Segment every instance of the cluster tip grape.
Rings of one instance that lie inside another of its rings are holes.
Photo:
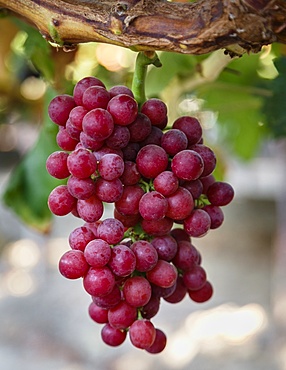
[[[83,220],[83,224],[72,231],[69,236],[70,249],[59,260],[59,272],[68,279],[82,279],[84,290],[92,297],[88,312],[91,319],[102,325],[101,338],[109,346],[120,346],[128,336],[133,345],[150,353],[160,353],[165,349],[167,339],[164,332],[154,326],[152,319],[158,313],[161,300],[174,304],[180,302],[187,296],[194,302],[203,303],[212,298],[213,288],[202,265],[201,254],[193,243],[193,238],[202,237],[210,230],[220,227],[224,219],[222,207],[230,203],[235,195],[231,184],[215,180],[213,174],[216,164],[216,157],[213,151],[203,143],[202,128],[197,118],[186,116],[178,118],[168,127],[167,107],[163,101],[153,98],[148,100],[139,108],[131,90],[124,86],[115,86],[107,91],[103,82],[94,77],[85,77],[76,84],[72,95],[58,95],[49,104],[48,112],[51,119],[59,128],[56,140],[60,149],[49,156],[45,165],[49,174],[58,179],[67,179],[66,183],[53,189],[48,197],[48,205],[52,213],[58,216],[64,216],[70,213]],[[113,217],[103,219],[105,204],[113,204]]]

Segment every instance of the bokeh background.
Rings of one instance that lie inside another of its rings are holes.
[[[67,238],[72,229],[82,224],[79,220],[71,216],[52,218],[46,206],[46,197],[56,183],[47,176],[44,163],[48,155],[55,150],[55,133],[47,116],[47,104],[55,93],[71,92],[76,81],[85,76],[94,75],[102,79],[108,88],[116,84],[131,85],[136,53],[111,45],[89,43],[67,52],[47,44],[33,28],[13,18],[7,17],[0,20],[0,303],[0,357],[3,370],[19,368],[23,370],[132,370],[163,369],[286,370],[286,190],[286,143],[284,137],[286,124],[285,103],[285,47],[274,45],[265,48],[256,55],[246,55],[239,59],[231,60],[221,51],[202,56],[187,56],[168,53],[158,53],[163,65],[160,69],[149,67],[146,88],[148,97],[160,97],[168,104],[170,125],[178,115],[189,114],[198,117],[203,125],[205,142],[216,152],[218,160],[215,176],[231,183],[236,193],[234,201],[224,208],[225,220],[221,228],[193,241],[202,254],[203,264],[214,287],[214,296],[208,303],[197,304],[186,298],[176,306],[162,301],[160,312],[153,319],[155,325],[165,331],[169,340],[165,351],[158,355],[151,355],[136,349],[127,341],[119,348],[111,348],[102,343],[100,336],[101,327],[90,319],[87,312],[90,299],[83,289],[82,282],[65,280],[58,272],[58,259],[69,248]],[[202,67],[211,78],[203,79],[197,67]],[[223,65],[221,73],[217,77],[211,70]],[[112,215],[112,209],[107,207],[106,216]]]

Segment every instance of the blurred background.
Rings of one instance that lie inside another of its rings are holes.
[[[106,370],[157,369],[286,370],[286,194],[285,190],[286,176],[286,116],[284,107],[286,95],[285,77],[286,69],[286,46],[276,45],[266,47],[259,53],[232,60],[221,51],[201,56],[188,56],[170,53],[159,53],[163,68],[149,67],[146,85],[147,96],[162,98],[168,105],[170,126],[176,117],[185,114],[197,116],[203,125],[205,142],[216,152],[218,163],[215,176],[231,183],[236,193],[234,201],[224,208],[225,220],[221,228],[212,231],[205,237],[194,240],[194,245],[200,250],[208,277],[214,287],[214,296],[208,303],[196,304],[186,297],[181,303],[174,305],[164,302],[152,322],[167,334],[168,343],[164,353],[157,355],[151,355],[136,349],[127,341],[119,348],[111,348],[102,343],[100,336],[101,327],[88,317],[89,296],[84,292],[81,281],[69,281],[58,273],[58,260],[69,247],[67,239],[70,232],[82,223],[72,216],[52,217],[46,205],[48,194],[59,182],[46,174],[45,161],[49,154],[58,149],[55,141],[56,129],[47,116],[47,106],[52,97],[60,93],[72,93],[73,86],[82,77],[93,75],[101,79],[108,88],[117,84],[131,85],[136,53],[111,45],[88,43],[67,52],[49,45],[36,30],[12,17],[0,19],[0,284],[0,356],[3,369],[10,370],[20,366],[22,370]],[[207,79],[200,74],[201,69],[208,75]],[[107,208],[106,215],[112,214],[112,209]]]

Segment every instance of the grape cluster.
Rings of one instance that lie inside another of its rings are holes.
[[[203,236],[211,229],[216,229],[223,223],[224,217],[221,207],[230,203],[234,195],[233,188],[228,183],[215,180],[213,174],[216,164],[215,153],[203,143],[201,125],[196,118],[188,116],[179,117],[167,130],[167,108],[164,102],[155,98],[147,100],[140,109],[130,89],[124,86],[115,86],[108,91],[100,79],[86,76],[75,85],[73,95],[58,95],[50,103],[48,111],[52,121],[59,126],[56,142],[61,149],[48,157],[46,164],[49,174],[58,179],[67,179],[66,185],[58,185],[49,195],[48,204],[52,213],[61,217],[70,213],[84,221],[83,226],[78,227],[69,234],[70,249],[59,260],[59,272],[68,279],[83,278],[83,287],[92,299],[89,309],[89,315],[95,322],[104,324],[101,332],[102,340],[110,346],[117,346],[124,342],[128,333],[131,344],[150,353],[159,353],[166,347],[166,337],[165,333],[154,326],[151,320],[157,313],[162,299],[170,303],[179,303],[187,294],[194,302],[204,302],[211,298],[214,290],[201,263],[201,255],[190,238]],[[102,219],[106,203],[114,203],[113,217]]]

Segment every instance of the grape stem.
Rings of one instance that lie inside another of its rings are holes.
[[[144,103],[146,99],[145,90],[145,82],[147,73],[148,65],[152,64],[157,67],[161,67],[162,65],[159,59],[157,54],[154,52],[139,52],[136,59],[135,67],[132,84],[132,90],[135,98],[138,103],[139,107]]]

